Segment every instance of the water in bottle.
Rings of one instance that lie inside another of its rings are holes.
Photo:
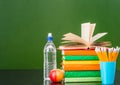
[[[44,48],[44,80],[51,80],[49,78],[49,74],[50,70],[55,69],[56,69],[57,65],[56,67],[56,48],[53,42],[53,40],[52,33],[48,33],[48,35],[47,40],[48,40]]]

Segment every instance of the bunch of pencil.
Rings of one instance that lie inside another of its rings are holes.
[[[119,47],[114,48],[112,47],[113,48],[100,47],[96,47],[95,50],[98,56],[100,61],[110,62],[114,61],[112,62],[116,61],[119,53],[120,49]]]

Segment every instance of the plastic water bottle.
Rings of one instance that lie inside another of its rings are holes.
[[[50,70],[55,69],[56,69],[57,65],[56,67],[57,63],[56,65],[56,48],[53,42],[53,40],[52,33],[48,33],[48,35],[47,40],[48,40],[44,48],[44,80],[51,80],[49,78],[49,74]]]

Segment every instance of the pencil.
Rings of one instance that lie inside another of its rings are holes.
[[[103,58],[104,56],[105,61],[108,61],[108,57],[106,52],[106,48],[104,46],[103,48],[101,48]]]
[[[113,58],[112,61],[115,61],[115,57],[117,53],[117,49],[116,51],[115,47],[112,53]]]
[[[102,54],[101,49],[96,47],[95,51],[96,51],[100,61],[105,61],[105,59],[103,55]]]
[[[116,52],[114,58],[113,62],[114,61],[116,61],[119,53],[119,48],[116,48]]]
[[[112,49],[110,47],[108,50],[108,60],[111,61],[112,61],[112,57],[113,59],[112,54]]]

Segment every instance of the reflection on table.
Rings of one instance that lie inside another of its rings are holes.
[[[101,82],[92,82],[90,83],[91,82],[88,83],[83,82],[85,83],[69,83],[71,82],[67,83],[62,82],[58,83],[54,83],[48,80],[45,80],[43,85],[101,85]]]
[[[65,85],[101,85],[101,83],[99,82],[94,82],[96,83],[90,82],[92,83],[65,83]]]
[[[102,82],[97,82],[85,83],[63,83],[65,82],[57,83],[53,83],[49,81],[45,81],[43,85],[105,85],[100,83]],[[120,71],[116,71],[115,82],[116,83],[112,85],[120,85]],[[37,76],[38,76],[38,75],[37,74]],[[39,80],[40,80],[40,79],[39,78]],[[35,83],[35,85],[36,85],[36,84]],[[40,85],[41,85],[41,84],[40,83]]]
[[[43,83],[43,85],[65,85],[64,82],[56,83],[54,83],[49,80],[44,80]]]

